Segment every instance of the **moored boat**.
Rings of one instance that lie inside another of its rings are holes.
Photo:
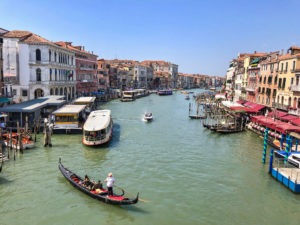
[[[12,133],[11,137],[10,134],[11,133],[3,133],[2,136],[3,142],[6,147],[10,146],[10,139],[12,139],[11,142],[12,148],[20,150],[20,145],[18,141],[18,134],[16,133]],[[25,149],[29,149],[34,147],[34,141],[30,140],[30,138],[25,136],[23,137],[22,138],[22,148]]]
[[[108,193],[106,189],[102,189],[100,193],[93,191],[81,184],[83,182],[83,178],[82,178],[63,166],[62,162],[61,164],[61,159],[59,159],[59,166],[58,164],[59,169],[63,175],[69,182],[71,184],[77,189],[91,197],[108,204],[119,205],[126,205],[135,204],[138,202],[139,198],[139,194],[133,199],[128,198],[124,196],[124,192],[122,189],[122,194],[120,195],[115,194],[112,196],[108,196]]]
[[[167,95],[172,95],[173,94],[172,89],[167,89],[165,90],[160,90],[158,91],[158,95],[162,96]]]
[[[188,94],[185,98],[187,100],[191,99],[190,98]]]
[[[111,118],[111,111],[109,110],[98,110],[91,112],[85,123],[83,127],[83,141],[82,139],[83,144],[91,146],[101,145],[106,143],[111,140],[113,132],[113,122]]]

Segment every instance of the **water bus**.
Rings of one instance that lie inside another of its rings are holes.
[[[135,90],[132,90],[128,91],[124,91],[122,92],[122,96],[121,101],[124,102],[130,102],[135,100],[137,96],[136,96],[137,94]]]
[[[88,113],[90,113],[95,107],[95,103],[96,97],[81,97],[77,98],[74,102],[74,105],[85,105],[86,107],[85,111]]]
[[[83,141],[82,139],[83,144],[91,146],[101,145],[111,140],[113,131],[113,121],[111,118],[111,111],[109,110],[98,110],[91,112],[83,127]]]
[[[85,109],[86,105],[66,105],[53,112],[53,115],[55,115],[55,118],[53,130],[54,133],[81,133],[83,124],[86,118],[86,114]]]
[[[172,89],[167,89],[165,90],[160,90],[158,91],[158,95],[162,96],[167,95],[172,95],[173,94]]]

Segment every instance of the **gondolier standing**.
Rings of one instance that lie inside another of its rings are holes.
[[[115,179],[114,178],[112,173],[109,173],[107,178],[104,180],[107,184],[108,192],[108,196],[113,196],[113,187]]]

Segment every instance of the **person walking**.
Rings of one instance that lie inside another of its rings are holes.
[[[107,184],[108,192],[108,197],[113,196],[113,187],[115,180],[112,173],[109,173],[107,178],[104,180]]]

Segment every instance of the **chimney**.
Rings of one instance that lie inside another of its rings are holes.
[[[281,55],[283,55],[284,49],[281,50]]]
[[[258,52],[254,51],[254,55],[255,54]]]
[[[81,46],[83,50],[85,50],[84,47],[85,46]]]

